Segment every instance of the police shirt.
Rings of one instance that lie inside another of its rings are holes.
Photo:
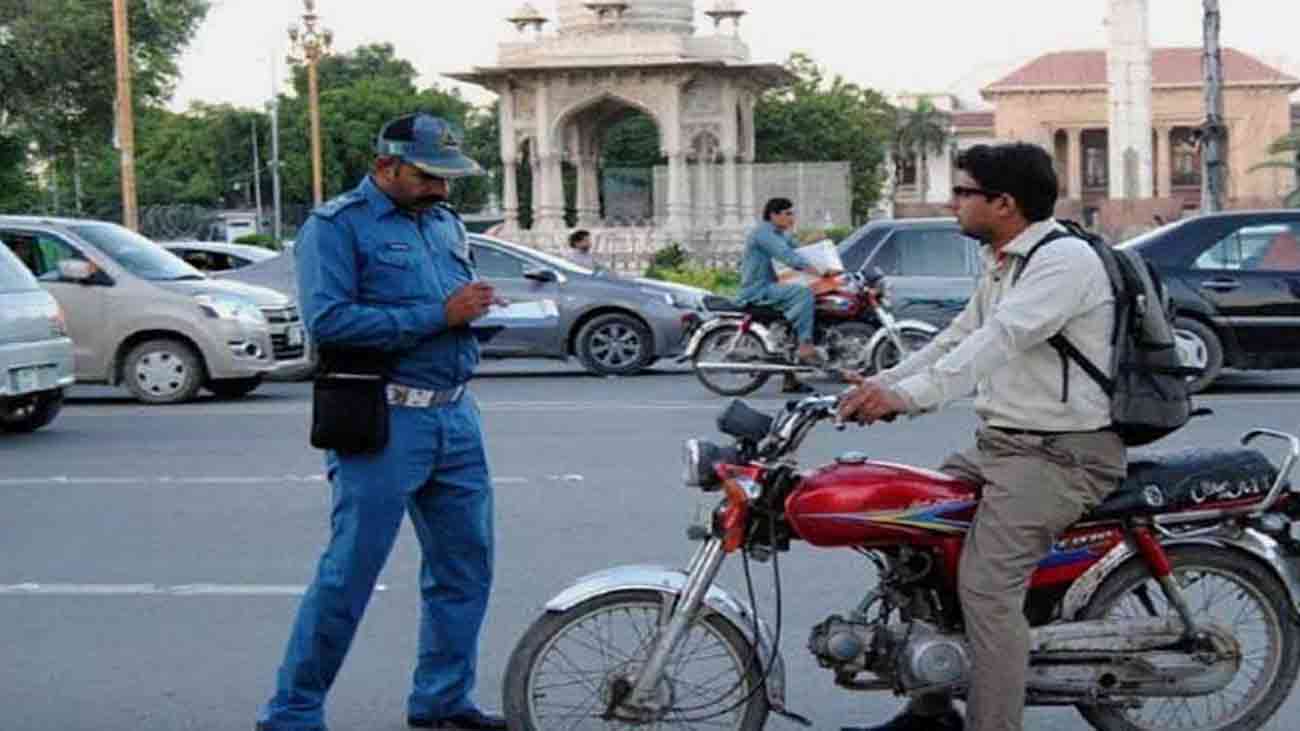
[[[446,390],[469,381],[479,360],[479,347],[469,327],[448,328],[445,305],[450,296],[476,277],[469,258],[467,233],[459,218],[449,209],[438,207],[419,213],[404,212],[368,176],[357,188],[318,207],[300,230],[295,249],[302,315],[309,335],[316,344],[380,349],[394,354],[389,376],[393,382],[417,388]]]

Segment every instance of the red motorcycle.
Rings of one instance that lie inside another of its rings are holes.
[[[956,587],[957,558],[980,497],[976,487],[938,472],[846,454],[832,464],[800,472],[794,454],[816,424],[835,418],[838,397],[820,396],[789,403],[774,419],[735,401],[719,418],[719,429],[736,440],[730,447],[689,439],[685,449],[685,482],[723,497],[688,533],[701,544],[685,571],[643,565],[614,568],[583,578],[555,597],[519,642],[509,662],[504,689],[507,716],[513,731],[652,728],[761,730],[772,712],[803,721],[785,705],[784,665],[778,649],[781,611],[779,557],[796,543],[858,551],[875,564],[876,583],[855,608],[829,616],[812,629],[807,647],[842,689],[911,695],[943,690],[962,698],[972,669]],[[1300,574],[1300,502],[1290,495],[1288,477],[1300,453],[1300,437],[1259,428],[1244,435],[1241,448],[1187,450],[1134,459],[1119,489],[1063,535],[1033,576],[1025,609],[1033,631],[1026,701],[1032,705],[1073,705],[1097,730],[1120,731],[1194,728],[1203,731],[1240,731],[1262,727],[1288,696],[1300,667]],[[755,616],[749,560],[771,561],[776,585],[777,632]],[[751,602],[742,602],[713,584],[725,557],[743,558]],[[1289,444],[1280,468],[1248,444],[1263,436]]]
[[[844,372],[874,372],[887,369],[930,341],[939,329],[921,320],[899,320],[893,317],[885,285],[856,272],[835,276],[830,286],[815,290],[814,344],[824,353],[825,363],[818,367],[799,364],[796,354],[798,344],[792,327],[779,309],[758,305],[744,305],[719,297],[706,298],[705,305],[715,316],[695,330],[680,360],[690,360],[701,383],[713,392],[726,396],[742,396],[757,390],[776,374],[825,377]]]

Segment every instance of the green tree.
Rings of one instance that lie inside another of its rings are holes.
[[[951,122],[949,115],[935,107],[929,98],[921,97],[915,109],[899,109],[894,146],[894,152],[897,157],[915,157],[918,161],[918,178],[922,201],[927,200],[929,189],[928,157],[932,153],[941,155],[949,141]]]
[[[26,128],[47,156],[63,155],[94,140],[108,140],[113,127],[116,84],[111,3],[100,0],[0,0],[0,109],[0,125]],[[165,2],[131,0],[128,6],[130,28],[134,102],[139,107],[161,104],[169,97],[178,74],[176,59],[209,11],[209,0],[169,0]]]
[[[1293,132],[1278,139],[1270,144],[1267,151],[1272,155],[1289,155],[1291,159],[1280,159],[1270,160],[1256,164],[1250,168],[1250,172],[1266,169],[1284,169],[1293,171],[1295,178],[1295,189],[1285,197],[1284,204],[1285,206],[1300,208],[1300,133]]]
[[[855,220],[865,220],[878,200],[884,175],[883,164],[894,134],[895,112],[880,93],[846,81],[838,75],[829,79],[807,54],[794,53],[785,64],[796,80],[790,86],[769,91],[760,98],[755,114],[757,162],[849,161],[851,169],[852,214]]]

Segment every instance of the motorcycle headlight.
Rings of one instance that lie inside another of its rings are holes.
[[[716,472],[717,465],[737,461],[737,449],[730,447],[722,447],[707,441],[696,439],[688,439],[683,444],[683,481],[686,486],[699,488],[707,492],[715,491],[721,488],[721,481]]]
[[[231,295],[215,294],[201,294],[193,296],[195,301],[206,315],[213,318],[237,320],[254,324],[266,324],[267,320],[259,308],[251,302]]]

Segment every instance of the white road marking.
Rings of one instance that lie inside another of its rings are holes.
[[[299,596],[305,593],[308,587],[303,585],[212,584],[202,583],[175,585],[158,585],[149,583],[135,584],[90,584],[25,582],[18,584],[0,585],[0,595],[107,596]],[[387,585],[379,584],[375,589],[378,593],[387,591]]]

